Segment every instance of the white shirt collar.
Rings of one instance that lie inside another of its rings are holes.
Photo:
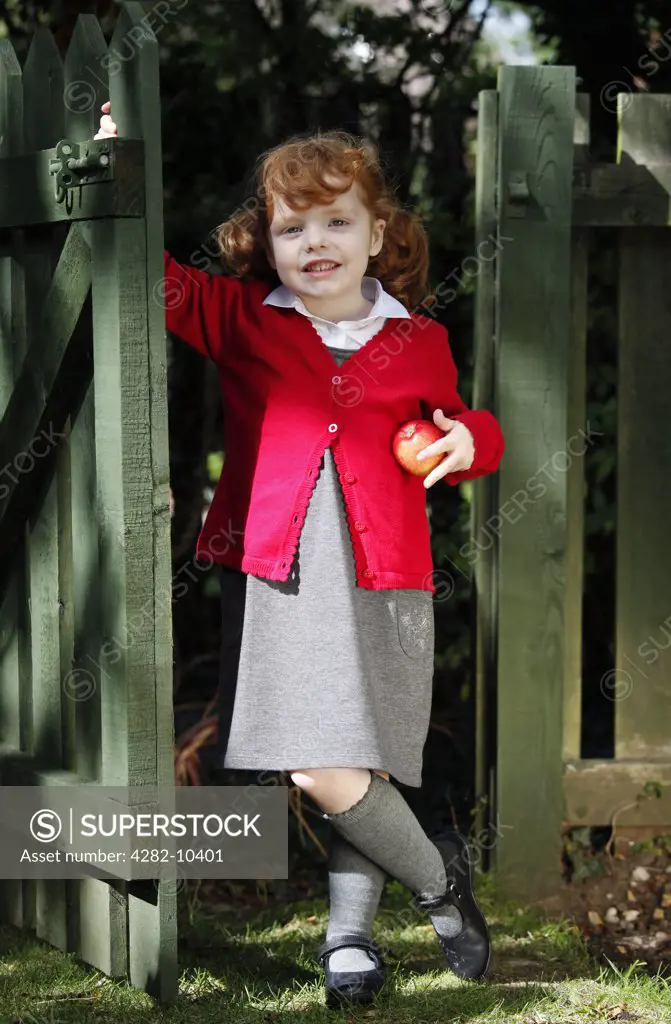
[[[368,315],[356,321],[337,321],[339,325],[358,324],[380,317],[410,318],[410,314],[404,305],[398,300],[385,291],[378,279],[373,277],[364,277],[362,281],[362,293],[366,299],[373,302],[373,307]],[[270,304],[283,307],[293,308],[312,319],[320,320],[326,323],[334,323],[309,312],[293,290],[284,285],[280,285],[276,288],[263,300],[263,304]]]

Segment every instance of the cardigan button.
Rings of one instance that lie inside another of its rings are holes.
[[[366,526],[363,522],[359,521],[356,521],[354,525],[356,531],[360,532],[364,532],[366,530]]]
[[[375,573],[371,570],[367,569],[363,572],[364,577],[371,578],[375,577]]]
[[[354,482],[355,478],[353,474],[349,472],[348,472],[344,474],[344,478],[345,482],[350,483],[350,484]]]
[[[330,423],[328,428],[329,432],[333,433],[337,431],[338,429],[338,424],[334,423]]]
[[[332,384],[337,385],[339,385],[342,381],[342,377],[337,375],[332,377]]]

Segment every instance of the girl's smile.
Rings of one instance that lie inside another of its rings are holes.
[[[341,264],[330,261],[322,260],[320,261],[311,261],[303,268],[303,272],[308,274],[312,277],[318,278],[327,276],[331,274],[335,271],[340,268]]]

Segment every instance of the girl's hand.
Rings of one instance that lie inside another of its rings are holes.
[[[441,409],[436,409],[433,414],[434,424],[446,432],[446,436],[437,440],[417,453],[416,458],[420,459],[445,452],[450,454],[424,478],[424,485],[427,489],[448,473],[470,469],[474,460],[475,454],[474,439],[472,434],[462,422],[445,417]]]
[[[100,120],[100,131],[94,136],[94,140],[118,136],[117,126],[112,120],[110,112],[111,108],[111,101],[106,101],[102,106],[103,115]]]

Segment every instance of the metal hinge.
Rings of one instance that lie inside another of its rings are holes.
[[[524,171],[517,171],[509,173],[506,187],[506,194],[505,198],[507,215],[511,217],[522,217],[526,216],[527,210],[532,200],[528,172]]]
[[[65,200],[67,189],[87,184],[113,180],[114,174],[112,157],[108,140],[93,140],[81,143],[65,139],[59,141],[56,146],[56,157],[50,160],[50,173],[55,175],[55,194],[56,202],[61,203]]]

